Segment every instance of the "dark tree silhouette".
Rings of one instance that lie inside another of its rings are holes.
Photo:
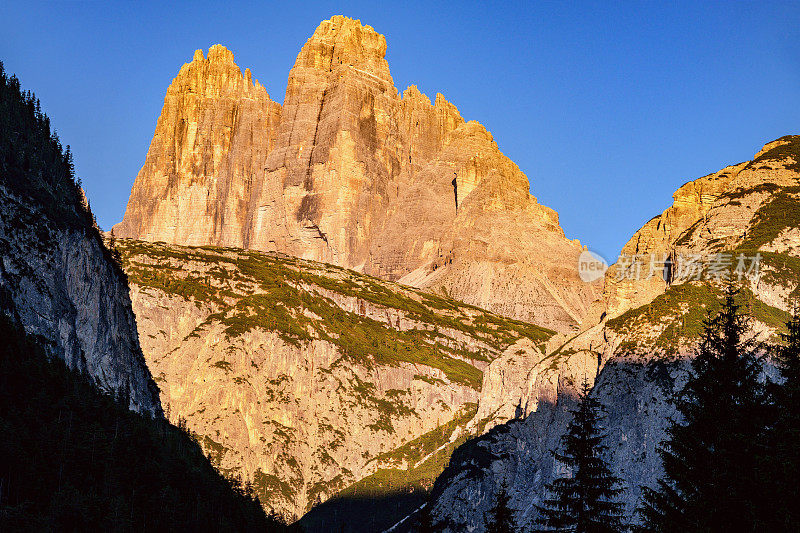
[[[673,421],[668,431],[668,438],[661,448],[664,475],[655,488],[644,488],[644,501],[640,511],[643,531],[723,532],[764,530],[764,481],[767,477],[759,457],[767,456],[765,422],[769,419],[763,384],[759,380],[761,366],[757,354],[759,347],[748,335],[750,322],[737,303],[738,290],[730,283],[726,289],[720,312],[715,317],[706,319],[700,345],[692,362],[690,376],[675,404],[681,419]]]
[[[512,512],[508,504],[510,499],[506,482],[504,480],[500,485],[498,492],[495,495],[494,503],[492,507],[484,518],[486,533],[511,533],[517,531]]]
[[[775,355],[776,364],[782,379],[782,384],[773,387],[777,414],[773,437],[775,445],[774,453],[769,453],[763,458],[772,464],[773,478],[776,483],[776,497],[777,507],[775,511],[776,523],[772,526],[777,530],[789,531],[797,528],[800,523],[800,450],[800,312],[796,307],[787,325],[787,333],[782,335],[783,345],[777,347]]]
[[[429,502],[418,512],[417,521],[414,531],[417,533],[435,533],[438,531],[434,523],[432,515],[431,503]]]
[[[606,436],[600,425],[605,412],[599,401],[592,396],[588,382],[584,381],[578,405],[572,412],[573,417],[566,433],[562,438],[563,453],[555,453],[555,457],[569,468],[571,475],[557,479],[547,487],[549,496],[539,508],[537,523],[541,531],[551,531],[585,533],[612,533],[624,530],[622,519],[622,506],[613,500],[621,491],[619,479],[613,475],[605,460],[607,448],[603,443]]]

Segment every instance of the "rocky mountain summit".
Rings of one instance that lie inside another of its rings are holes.
[[[739,258],[746,258],[740,298],[753,319],[752,328],[761,340],[771,340],[782,330],[800,291],[800,246],[797,233],[800,209],[800,136],[785,136],[764,146],[751,161],[731,166],[683,185],[674,195],[674,205],[645,224],[624,247],[622,255],[625,259],[607,270],[604,297],[595,304],[595,321],[586,320],[579,334],[565,340],[554,353],[568,360],[596,360],[598,372],[585,374],[594,384],[593,393],[608,409],[608,443],[613,472],[625,482],[622,497],[627,516],[632,518],[640,499],[640,486],[652,486],[662,471],[657,450],[675,406],[668,400],[681,388],[686,376],[687,362],[700,335],[703,318],[717,310],[726,271],[738,280]],[[518,524],[532,525],[544,495],[544,487],[563,472],[551,452],[558,449],[581,381],[562,378],[557,389],[541,397],[538,408],[528,416],[496,427],[456,450],[442,476],[437,479],[430,504],[435,521],[446,531],[484,531],[483,517],[501,483],[507,483]],[[654,256],[658,260],[656,272],[649,271]],[[671,266],[664,270],[664,258]]]
[[[265,89],[235,65],[231,51],[214,44],[206,56],[198,50],[191,63],[184,65],[170,86],[145,163],[135,181],[124,219],[115,229],[117,236],[184,245],[210,245],[279,252],[302,258],[322,261],[450,296],[493,311],[561,331],[570,331],[585,317],[600,288],[580,282],[575,265],[582,248],[578,242],[566,239],[554,211],[540,204],[529,192],[528,178],[499,149],[491,134],[480,123],[464,121],[456,108],[439,93],[433,103],[413,85],[400,94],[395,87],[386,60],[386,38],[358,21],[339,16],[322,22],[297,56],[282,105],[271,100]]]

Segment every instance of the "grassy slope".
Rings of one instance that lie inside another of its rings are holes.
[[[447,331],[459,332],[484,343],[493,350],[500,350],[523,336],[542,344],[554,333],[550,330],[507,318],[443,297],[426,293],[329,265],[300,260],[276,254],[208,247],[190,248],[123,240],[116,245],[122,255],[124,268],[132,283],[197,302],[215,303],[221,310],[208,318],[224,325],[229,336],[235,337],[255,328],[277,331],[286,342],[299,346],[314,339],[321,339],[336,345],[347,360],[369,367],[373,365],[393,365],[403,362],[425,365],[443,371],[451,381],[479,389],[483,375],[474,362],[489,362],[490,352],[447,341]],[[330,292],[355,298],[386,309],[399,311],[409,319],[422,323],[423,327],[401,331],[384,323],[341,308],[329,296]]]
[[[449,380],[479,389],[483,378],[479,365],[486,365],[499,351],[524,336],[541,345],[553,335],[552,331],[523,322],[506,318],[448,298],[419,291],[333,266],[275,254],[211,247],[185,247],[125,240],[116,244],[131,282],[146,290],[150,289],[184,298],[187,302],[212,304],[220,310],[208,319],[224,324],[228,336],[238,336],[256,327],[275,331],[287,342],[300,346],[316,338],[335,344],[343,355],[341,362],[351,362],[366,366],[411,362],[442,370]],[[374,474],[340,491],[334,499],[312,512],[311,522],[342,512],[336,501],[380,502],[399,493],[412,496],[396,503],[398,513],[403,513],[427,491],[444,468],[453,449],[469,436],[464,427],[477,411],[472,404],[442,426],[376,459],[377,469]],[[332,299],[337,294],[400,314],[418,323],[416,328],[401,331],[391,325],[343,309]],[[253,482],[256,492],[280,491],[290,494],[294,489],[285,481],[264,473]],[[388,399],[374,397],[370,383],[362,383],[363,401],[373,401],[375,410],[388,412],[397,406]],[[467,346],[453,339],[462,333],[486,345],[483,349]],[[315,491],[329,493],[338,487],[322,484],[309,490],[309,499],[314,502]],[[421,375],[416,378],[434,384],[442,380]]]
[[[666,355],[674,355],[680,350],[692,346],[700,336],[704,319],[718,310],[722,291],[718,288],[704,282],[686,282],[672,287],[649,303],[631,310],[607,322],[607,327],[613,331],[624,336],[618,351],[625,353],[657,352]],[[774,331],[782,330],[789,315],[784,311],[766,304],[757,298],[750,290],[745,288],[740,294],[740,303],[748,308],[752,317]]]

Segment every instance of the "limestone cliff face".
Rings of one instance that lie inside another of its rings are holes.
[[[548,495],[545,487],[555,479],[568,473],[551,452],[561,449],[560,439],[572,418],[568,411],[575,406],[576,383],[582,376],[565,373],[553,383],[548,395],[544,387],[537,409],[524,419],[516,419],[498,426],[455,451],[448,467],[434,484],[430,504],[437,530],[449,533],[464,531],[482,532],[486,530],[483,518],[491,508],[501,484],[505,484],[510,495],[509,505],[517,525],[524,531],[536,528],[537,508]],[[669,399],[674,390],[678,390],[683,371],[679,364],[665,370],[668,379],[662,384],[651,378],[652,368],[633,362],[618,360],[604,368],[594,383],[594,395],[606,406],[608,413],[607,424],[609,453],[613,472],[623,480],[626,490],[622,497],[625,514],[632,517],[639,500],[641,485],[653,482],[661,472],[658,447],[666,432],[668,418],[676,413]]]
[[[274,147],[281,110],[280,105],[271,101],[265,89],[251,77],[248,69],[243,75],[233,60],[233,54],[221,45],[211,46],[207,59],[199,49],[192,62],[184,65],[169,87],[145,163],[134,185],[124,220],[114,231],[122,235],[140,235],[148,240],[200,244],[225,243],[242,246],[245,241],[251,191],[254,181],[262,175],[267,155]]]
[[[492,379],[487,382],[482,372],[512,345],[525,352],[525,360],[542,360],[542,348],[552,332],[455,301],[335,267],[279,255],[232,249],[183,247],[126,240],[118,244],[131,284],[131,295],[145,358],[161,390],[161,400],[171,421],[184,420],[219,470],[251,482],[264,505],[294,519],[345,489],[355,496],[373,495],[382,490],[422,492],[431,485],[454,447],[498,417],[504,422],[509,415],[497,412],[500,397]],[[482,406],[482,384],[491,395],[490,405]]]
[[[219,45],[185,65],[169,89],[148,157],[135,183],[123,222],[114,229],[120,236],[190,245],[211,244],[284,252],[302,258],[320,260],[389,279],[437,290],[508,315],[567,331],[583,317],[599,288],[585,285],[577,278],[577,259],[582,246],[565,238],[553,211],[540,205],[529,193],[528,179],[500,150],[490,134],[478,123],[464,121],[455,107],[438,94],[433,104],[412,85],[401,96],[395,87],[385,58],[386,38],[358,21],[338,16],[322,23],[300,51],[289,78],[283,106],[279,106],[233,64],[232,54]]]

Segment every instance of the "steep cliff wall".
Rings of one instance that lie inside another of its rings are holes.
[[[220,471],[250,481],[264,505],[294,519],[342,491],[355,496],[373,495],[389,489],[411,493],[427,491],[454,447],[493,421],[509,419],[494,406],[480,408],[483,387],[494,392],[494,382],[488,386],[482,372],[514,345],[531,359],[540,358],[551,331],[502,317],[465,304],[336,267],[280,255],[227,248],[197,248],[123,240],[118,243],[131,284],[141,343],[149,366],[161,389],[161,400],[172,422],[183,419]]]
[[[125,278],[110,263],[98,238],[89,232],[94,230],[61,228],[50,222],[45,214],[0,185],[0,292],[3,296],[2,311],[19,320],[27,333],[39,338],[50,354],[64,360],[70,368],[89,373],[103,390],[129,398],[129,405],[134,410],[156,414],[161,411],[157,389],[143,360]]]
[[[135,410],[155,414],[160,412],[158,393],[142,356],[126,282],[121,272],[112,265],[93,229],[64,228],[50,222],[45,214],[0,185],[0,291],[4,296],[3,311],[19,320],[27,333],[40,339],[49,353],[62,359],[72,368],[89,373],[104,391],[129,397],[130,407]]]
[[[254,182],[262,175],[267,155],[274,147],[281,110],[280,104],[271,101],[265,89],[251,77],[249,69],[243,74],[233,61],[233,54],[219,44],[209,49],[208,58],[198,49],[192,62],[184,65],[169,87],[145,163],[134,185],[124,220],[114,230],[121,235],[138,235],[147,240],[198,244],[225,243],[237,246],[244,245],[249,212],[250,193]]]
[[[205,59],[199,50],[192,62],[184,66],[169,88],[147,159],[136,180],[123,222],[114,228],[119,236],[189,245],[213,244],[279,252],[329,263],[448,294],[506,315],[567,331],[580,321],[600,288],[579,281],[576,267],[581,245],[565,238],[554,211],[540,205],[530,193],[528,180],[518,167],[502,154],[490,134],[477,122],[465,122],[455,107],[438,94],[433,104],[412,85],[401,96],[395,87],[385,58],[386,38],[358,21],[339,16],[321,23],[299,53],[289,76],[283,106],[271,101],[262,87],[234,64],[232,53],[215,44]]]

